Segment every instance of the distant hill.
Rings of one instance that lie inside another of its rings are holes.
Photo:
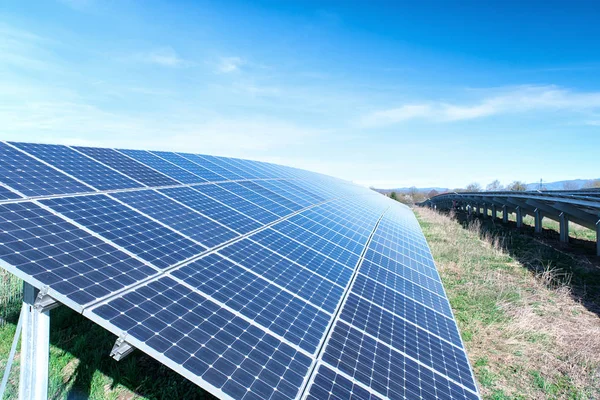
[[[546,190],[566,190],[564,189],[573,190],[577,190],[585,188],[586,185],[596,180],[597,179],[577,179],[573,180],[569,180],[553,182],[542,182],[543,188]],[[531,183],[527,185],[527,190],[537,190],[539,187],[539,183]]]

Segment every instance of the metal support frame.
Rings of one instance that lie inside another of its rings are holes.
[[[483,217],[484,219],[488,217],[488,204],[486,203],[484,203],[483,208]]]
[[[497,208],[496,204],[492,204],[491,209],[492,214],[492,218],[494,221],[497,217]]]
[[[28,283],[24,283],[23,292],[24,297],[20,365],[19,400],[47,399],[48,387],[49,338],[50,324],[49,308],[43,306],[48,303],[54,308],[58,303],[50,301],[45,292],[38,297],[38,290]]]
[[[516,222],[517,228],[522,228],[523,224],[523,219],[522,210],[520,206],[517,206],[516,209]]]
[[[111,351],[110,356],[117,361],[119,361],[124,358],[132,352],[135,348],[128,343],[125,339],[126,337],[126,333],[122,333],[116,341]]]
[[[502,207],[503,217],[503,223],[506,224],[508,223],[508,209],[507,205],[503,205]]]
[[[534,212],[535,228],[535,233],[540,234],[542,233],[542,225],[543,215],[541,210],[537,208],[536,208]]]
[[[567,214],[563,212],[559,215],[560,219],[559,223],[560,227],[560,241],[564,243],[568,243],[569,241],[569,220]]]

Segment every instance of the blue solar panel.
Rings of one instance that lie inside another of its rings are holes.
[[[53,198],[41,201],[55,211],[86,227],[94,232],[124,248],[159,268],[166,268],[202,252],[206,248],[169,229],[104,195],[64,198]]]
[[[240,182],[239,185],[251,190],[290,210],[297,211],[303,208],[302,206],[267,189],[254,182],[250,181]]]
[[[239,212],[263,224],[267,224],[280,218],[275,214],[262,207],[247,200],[217,185],[199,185],[192,188],[203,194],[234,209]]]
[[[224,178],[223,180],[241,180],[245,177],[238,175],[226,168],[224,168],[221,162],[216,163],[210,162],[215,160],[215,158],[208,159],[203,156],[193,154],[181,153],[177,153],[181,156],[205,169],[209,170],[215,173]]]
[[[255,273],[217,255],[210,255],[174,271],[173,275],[203,293],[215,299],[246,316],[261,326],[299,346],[311,353],[315,352],[332,316],[320,310],[286,290],[275,285]]]
[[[290,259],[323,277],[328,279],[344,287],[348,282],[352,274],[352,267],[337,262],[337,261],[322,254],[305,245],[286,237],[271,229],[266,229],[251,236],[251,240],[265,247],[286,258]]]
[[[323,309],[328,312],[333,313],[343,293],[343,287],[318,275],[295,261],[289,260],[258,244],[246,239],[226,247],[219,251],[220,254],[238,263],[243,265],[267,279],[308,301],[312,304]]]
[[[160,192],[185,205],[238,232],[244,234],[261,227],[262,224],[224,204],[204,195],[198,191],[190,188],[175,188],[171,189],[162,189]]]
[[[51,285],[54,290],[82,305],[136,282],[153,274],[156,270],[130,256],[35,204],[30,202],[0,205],[0,258],[21,272],[45,285]]]
[[[217,396],[236,399],[289,399],[478,398],[478,392],[455,320],[428,247],[413,213],[406,207],[364,188],[319,174],[266,163],[212,156],[151,151],[102,149],[19,143],[12,145],[0,142],[0,265],[39,288],[47,284],[50,295]]]
[[[166,277],[141,287],[94,310],[95,314],[109,321],[120,329],[125,330],[137,340],[147,345],[152,351],[163,355],[171,365],[179,366],[231,397],[241,399],[296,398],[311,363],[310,358],[256,326],[196,292],[170,278]]]
[[[208,181],[207,180],[196,175],[162,158],[147,151],[139,150],[123,150],[119,149],[118,151],[174,179],[181,183],[190,184],[204,182]]]
[[[126,176],[99,163],[66,146],[23,143],[12,143],[13,145],[42,160],[58,168],[74,177],[99,190],[105,190],[131,188],[142,187],[143,185],[130,179]]]
[[[155,219],[207,247],[213,247],[225,242],[237,236],[236,232],[223,225],[204,216],[198,212],[155,191],[151,190],[146,190],[142,191],[132,191],[113,194],[113,196],[126,204]]]
[[[468,362],[462,349],[431,334],[416,325],[411,324],[376,305],[351,294],[342,311],[340,318],[361,331],[418,361],[427,366],[434,368],[450,378],[474,390],[475,388]]]
[[[478,399],[477,395],[445,377],[438,372],[427,367],[378,341],[343,322],[337,322],[323,358],[325,362],[337,368],[341,371],[386,397],[397,399],[430,398],[445,398]]]
[[[226,178],[216,173],[197,164],[192,162],[183,156],[176,153],[168,152],[154,151],[150,152],[166,160],[195,175],[200,177],[206,181],[214,182],[227,180]]]
[[[46,165],[38,161],[18,150],[11,147],[4,143],[0,142],[0,178],[2,183],[11,188],[27,196],[37,196],[61,194],[89,192],[93,191],[93,189]]]
[[[22,197],[13,192],[7,188],[3,186],[0,185],[0,200],[4,200],[21,198]]]
[[[341,374],[335,372],[322,364],[319,368],[306,400],[322,400],[326,399],[335,400],[377,400],[381,398],[376,396],[353,380],[347,378]]]
[[[155,170],[136,161],[112,149],[84,147],[73,147],[78,151],[87,155],[100,162],[126,175],[147,186],[165,186],[176,185],[180,183]]]
[[[269,198],[265,197],[250,189],[235,182],[220,183],[219,186],[234,194],[247,200],[263,208],[280,217],[285,216],[293,212],[293,210],[282,205]]]

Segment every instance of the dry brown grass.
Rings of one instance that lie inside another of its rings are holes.
[[[556,398],[573,399],[600,398],[600,318],[571,296],[570,275],[548,264],[534,271],[512,258],[507,250],[511,245],[511,236],[494,236],[481,230],[477,219],[465,229],[456,220],[428,209],[418,208],[416,212],[431,248],[462,333],[470,360],[476,373],[483,398],[518,398],[535,399]]]

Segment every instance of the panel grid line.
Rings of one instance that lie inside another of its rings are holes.
[[[343,307],[351,291],[350,289],[353,285],[367,250],[376,230],[388,209],[389,209],[389,206],[381,215],[373,228],[372,232],[367,241],[358,263],[355,268],[353,275],[347,286],[347,290],[345,291],[344,295],[340,301],[331,323],[327,330],[322,343],[320,347],[309,375],[310,376],[308,381],[312,381],[317,371],[316,367],[318,362],[322,362],[322,357],[324,353],[333,332],[333,329],[339,319]],[[308,384],[303,387],[300,396],[301,398],[307,396]]]

